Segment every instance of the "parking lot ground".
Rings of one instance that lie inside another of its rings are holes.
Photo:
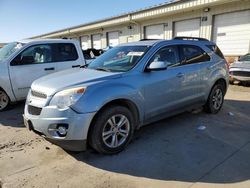
[[[13,109],[0,113],[0,187],[120,187],[125,187],[129,188],[140,187],[172,187],[190,187],[194,188],[199,187],[225,187],[250,188],[250,87],[234,86],[230,86],[222,111],[216,115],[212,115],[202,112],[187,112],[158,122],[144,127],[137,132],[134,139],[126,150],[116,155],[108,156],[98,154],[91,149],[85,152],[75,153],[67,152],[29,131],[24,126],[22,121],[23,103],[15,105]]]

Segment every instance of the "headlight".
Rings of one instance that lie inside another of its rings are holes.
[[[56,106],[61,109],[65,109],[65,108],[69,107],[77,102],[84,93],[86,89],[85,87],[79,87],[77,88],[67,89],[59,92],[55,94],[50,102],[50,106]]]

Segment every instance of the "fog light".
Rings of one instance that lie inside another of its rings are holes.
[[[67,132],[67,128],[64,126],[59,126],[57,129],[58,134],[61,136],[66,136]]]

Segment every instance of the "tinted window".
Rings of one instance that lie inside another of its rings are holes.
[[[37,45],[29,47],[22,52],[13,60],[12,65],[19,65],[32,64],[36,64],[47,63],[52,62],[52,47],[51,45],[43,44],[41,45]]]
[[[212,51],[216,53],[214,54],[216,54],[220,57],[224,59],[224,56],[220,49],[219,50],[218,46],[214,45],[207,45],[207,47]]]
[[[56,51],[57,51],[55,59],[55,61],[73,61],[77,59],[78,59],[78,55],[76,49],[74,45],[70,43],[59,43],[55,45],[56,47]]]
[[[203,62],[210,61],[210,56],[203,50],[200,47],[191,45],[182,45],[178,47],[180,48],[181,58],[182,64],[190,64]]]
[[[164,47],[157,52],[153,57],[150,62],[150,63],[154,61],[161,61],[165,62],[169,64],[169,66],[177,65],[179,63],[178,59],[178,55],[177,50],[175,46],[167,46],[169,47]]]

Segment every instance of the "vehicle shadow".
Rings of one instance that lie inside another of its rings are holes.
[[[250,130],[250,119],[249,115],[250,109],[250,102],[240,101],[226,100],[222,111],[216,115],[207,114],[203,112],[195,113],[184,113],[141,128],[135,135],[134,139],[126,149],[125,151],[115,155],[101,155],[92,150],[79,153],[68,152],[77,160],[102,170],[139,177],[162,180],[193,182],[224,183],[231,183],[245,181],[250,179],[250,136],[249,138]]]
[[[23,120],[22,115],[24,112],[24,106],[25,102],[21,101],[23,102],[19,102],[15,104],[14,104],[8,109],[6,111],[0,112],[0,126],[3,125],[1,126],[18,127],[25,127],[23,123]]]

